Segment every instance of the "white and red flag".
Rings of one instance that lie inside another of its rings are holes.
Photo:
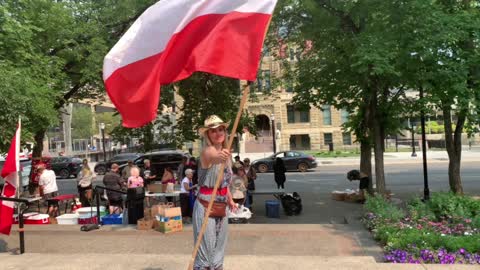
[[[2,170],[1,175],[5,180],[4,188],[3,188],[1,196],[4,197],[15,198],[18,185],[18,173],[20,170],[19,158],[20,148],[20,141],[21,123],[19,119],[19,121],[16,132],[11,142],[10,148],[8,153]],[[0,200],[0,233],[8,235],[10,234],[11,226],[13,222],[14,202]]]
[[[155,119],[160,95],[160,86],[184,79],[198,71],[244,80],[255,81],[265,35],[277,0],[162,0],[150,7],[139,17],[111,50],[104,59],[103,76],[108,95],[122,116],[124,126],[132,128],[144,125]]]

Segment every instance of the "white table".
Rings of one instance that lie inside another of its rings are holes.
[[[173,198],[173,201],[175,205],[177,205],[177,201],[179,201],[180,193],[180,191],[175,191],[172,193],[152,193],[147,191],[146,193],[145,191],[145,195],[147,202],[147,206],[150,207],[150,198]]]

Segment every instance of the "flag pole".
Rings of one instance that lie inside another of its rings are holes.
[[[20,187],[22,169],[20,163],[19,157],[21,142],[20,143],[21,135],[21,116],[19,116],[18,121],[19,136],[18,137],[16,141],[16,151],[15,155],[16,155],[17,168],[18,170],[16,174],[16,197],[17,199],[20,198],[20,193],[21,185]]]
[[[213,203],[216,197],[217,191],[223,179],[224,173],[225,163],[222,163],[219,172],[209,203],[204,216],[201,229],[198,235],[190,261],[187,270],[193,270],[194,261],[197,254],[202,241],[203,241],[203,236],[207,227],[209,219],[209,214],[213,205]],[[231,149],[232,144],[238,127],[239,121],[241,116],[250,91],[250,87],[253,82],[247,82],[247,85],[244,87],[242,97],[239,108],[237,113],[232,131],[227,144],[227,149]]]

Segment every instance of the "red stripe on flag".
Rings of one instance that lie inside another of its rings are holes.
[[[14,214],[13,202],[1,201],[0,199],[0,233],[8,235],[10,234],[11,228],[13,221],[13,212]],[[2,192],[2,196],[5,197],[14,197],[16,192],[16,188],[8,182],[6,181]]]
[[[124,126],[132,128],[144,125],[155,119],[160,95],[160,85],[175,82],[186,78],[196,71],[201,71],[229,77],[252,81],[255,80],[266,30],[271,14],[233,12],[226,14],[211,14],[199,17],[190,22],[183,30],[173,36],[162,53],[147,58],[133,63],[116,70],[105,82],[106,88],[111,100],[122,115]]]

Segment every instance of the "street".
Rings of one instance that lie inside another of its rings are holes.
[[[249,222],[254,223],[284,223],[307,224],[338,223],[344,223],[345,211],[353,216],[358,215],[362,210],[361,205],[350,203],[333,201],[330,197],[330,192],[334,190],[354,189],[358,188],[358,182],[349,182],[346,178],[346,172],[356,167],[348,166],[321,165],[314,170],[305,173],[293,172],[287,173],[286,190],[290,192],[296,191],[300,194],[304,209],[302,215],[290,217],[282,215],[280,219],[269,219],[265,217],[264,200],[275,199],[268,195],[254,196],[254,216]],[[422,163],[417,164],[391,165],[385,166],[387,188],[393,192],[395,197],[405,201],[415,195],[423,195],[423,174]],[[473,195],[480,195],[480,183],[478,179],[480,174],[480,169],[475,162],[465,162],[462,167],[462,180],[465,193]],[[447,162],[431,164],[429,168],[429,183],[431,192],[448,191],[448,183]],[[257,190],[263,190],[276,188],[272,173],[258,174],[256,185]],[[60,194],[77,193],[75,179],[57,179]],[[103,176],[98,175],[94,184],[101,185]]]

